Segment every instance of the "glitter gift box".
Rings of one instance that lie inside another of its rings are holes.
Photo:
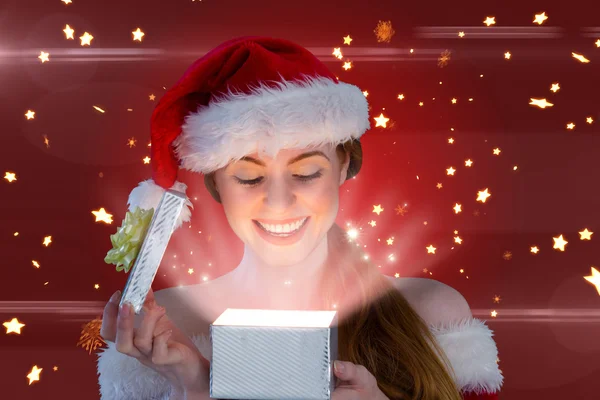
[[[335,311],[228,309],[210,325],[210,337],[212,348],[210,375],[210,397],[220,399],[271,399],[275,400],[292,399],[300,399],[329,400],[335,387],[335,377],[333,373],[333,362],[337,357],[337,315]]]

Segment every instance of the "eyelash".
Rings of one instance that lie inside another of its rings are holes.
[[[314,174],[305,176],[303,175],[292,175],[297,178],[301,181],[305,182],[310,181],[314,179],[316,179],[322,176],[322,173],[323,172],[319,171],[315,173]],[[258,185],[261,181],[263,177],[256,178],[252,180],[243,180],[236,177],[235,178],[241,185],[250,186],[254,186]]]

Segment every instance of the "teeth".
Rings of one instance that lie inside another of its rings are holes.
[[[290,233],[295,231],[300,228],[300,227],[304,222],[307,219],[305,218],[297,221],[291,224],[280,225],[264,224],[258,221],[257,222],[266,230],[272,233]]]

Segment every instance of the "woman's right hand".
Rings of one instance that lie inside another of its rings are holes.
[[[164,308],[157,305],[151,289],[143,306],[143,313],[136,317],[131,305],[126,304],[119,310],[120,291],[115,293],[104,308],[101,330],[100,334],[104,339],[115,343],[118,352],[135,358],[142,364],[154,370],[166,378],[179,393],[197,393],[207,394],[209,390],[209,380],[210,362],[205,359],[189,337],[179,330],[166,315]]]

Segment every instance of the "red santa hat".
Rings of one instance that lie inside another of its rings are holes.
[[[370,128],[367,101],[361,90],[356,86],[339,81],[333,73],[308,50],[290,41],[266,37],[249,36],[232,39],[220,45],[192,64],[178,82],[160,100],[151,117],[151,157],[152,179],[141,182],[130,194],[128,203],[130,212],[139,207],[146,210],[156,209],[163,193],[169,188],[186,194],[187,185],[176,180],[179,168],[199,173],[208,174],[246,155],[256,152],[274,157],[280,149],[323,145],[327,143],[337,145],[352,138],[358,139]],[[188,198],[174,229],[191,219],[192,202]]]

